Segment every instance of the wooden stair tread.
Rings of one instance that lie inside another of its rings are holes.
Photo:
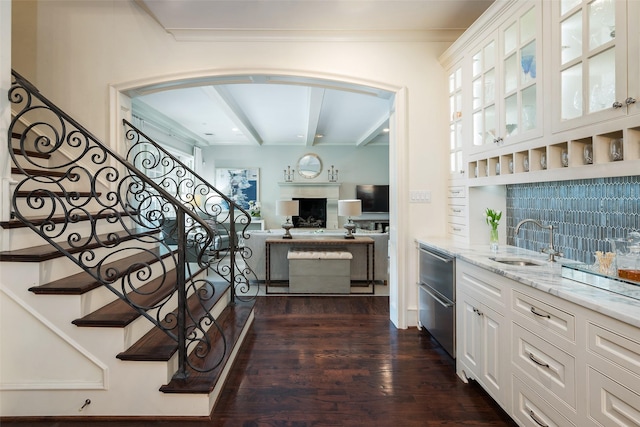
[[[11,174],[22,175],[26,174],[34,176],[38,176],[57,177],[57,178],[66,176],[67,172],[54,171],[43,169],[38,169],[24,168],[24,172],[20,169],[12,166],[11,170]],[[70,174],[70,177],[77,177],[77,174]]]
[[[0,261],[19,262],[39,262],[66,256],[63,253],[59,252],[57,248],[49,244],[44,245],[31,247],[17,250],[0,252]],[[152,230],[146,231],[132,235],[123,230],[116,233],[109,233],[98,236],[99,240],[104,242],[114,234],[118,235],[123,241],[131,240],[140,237],[154,234],[159,232],[159,230]],[[100,244],[94,240],[92,244],[80,247],[72,247],[66,242],[61,242],[59,246],[71,253],[76,253],[83,250],[100,248]],[[84,238],[83,241],[86,242],[88,238]],[[80,242],[75,245],[80,245]]]
[[[177,342],[170,337],[158,328],[153,328],[135,343],[125,351],[116,356],[120,360],[141,361],[168,361],[178,349]],[[194,294],[188,298],[188,303],[189,309],[195,318],[201,318],[205,313],[210,311],[217,302],[224,296],[226,291],[229,287],[229,283],[214,283],[212,290],[208,284],[202,285],[207,287],[205,296],[209,297],[213,290],[213,297],[205,301],[201,304],[199,298]],[[178,313],[175,309],[173,313]],[[167,324],[163,320],[162,324]],[[194,323],[189,321],[190,324]]]
[[[185,393],[208,394],[212,392],[230,357],[235,345],[239,340],[245,326],[249,320],[254,307],[255,301],[249,302],[238,302],[234,305],[227,306],[217,320],[227,341],[227,347],[222,362],[214,369],[208,372],[197,372],[187,367],[189,376],[185,379],[172,379],[168,384],[161,386],[160,391],[167,393]],[[212,341],[212,349],[205,359],[205,366],[211,366],[220,359],[224,349],[224,344],[218,333],[218,328],[211,327],[207,334]],[[192,363],[200,365],[196,357],[190,356]]]
[[[80,295],[98,287],[102,285],[95,278],[85,271],[42,285],[29,288],[30,291],[36,294]],[[165,258],[172,254],[163,247],[158,247],[147,251],[142,251],[138,254],[121,259],[102,266],[102,271],[109,269],[113,269],[123,274],[126,272],[128,267],[133,265],[138,264],[137,270],[142,268],[146,264],[157,262],[158,257]]]
[[[92,197],[93,193],[89,192],[71,191],[66,192],[58,191],[47,192],[42,190],[36,190],[32,191],[18,191],[14,192],[15,196],[22,198],[40,196],[47,196],[50,192],[57,196],[63,197],[68,196],[76,196],[85,198],[88,197]],[[100,197],[101,193],[96,193],[96,197]]]
[[[42,153],[36,152],[38,151],[29,150],[25,150],[25,153],[30,157],[45,159],[49,159],[51,156],[50,154]],[[13,153],[17,155],[22,156],[23,154],[22,150],[19,148],[15,148],[14,146],[13,150]],[[20,138],[20,135],[18,134],[17,138]]]
[[[43,216],[30,217],[29,220],[35,225],[41,225],[46,221],[54,223],[63,223],[69,220],[63,215],[57,215],[50,218]],[[0,227],[5,229],[20,228],[28,227],[25,223],[18,219],[12,219],[8,221],[0,221]],[[91,214],[91,218],[100,219],[111,217],[114,213],[103,212]],[[76,223],[77,222],[90,219],[90,215],[78,215]],[[121,216],[129,216],[134,214],[134,212],[117,212]]]
[[[90,314],[71,322],[77,326],[84,327],[124,327],[138,318],[141,314],[122,299],[117,299]],[[145,307],[151,307],[162,300],[173,292],[176,288],[177,276],[176,270],[174,269],[138,288],[139,293],[133,292],[128,292],[129,299],[136,304]],[[194,276],[196,276],[205,269],[195,270]]]

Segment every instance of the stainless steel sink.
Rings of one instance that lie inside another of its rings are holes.
[[[544,263],[524,258],[506,257],[490,257],[489,259],[496,262],[516,266],[539,266]]]

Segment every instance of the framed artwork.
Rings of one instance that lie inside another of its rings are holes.
[[[244,209],[249,209],[249,201],[259,202],[259,168],[216,168],[216,188],[233,200]]]

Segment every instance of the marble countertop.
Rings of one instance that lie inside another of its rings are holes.
[[[624,292],[632,297],[625,296],[568,279],[562,277],[561,269],[563,263],[572,263],[572,261],[561,259],[555,263],[549,263],[547,255],[532,251],[511,246],[501,245],[497,253],[491,251],[488,244],[484,245],[473,245],[463,244],[446,239],[428,238],[417,238],[416,242],[430,248],[455,257],[531,287],[635,326],[640,328],[640,286],[628,285],[613,280],[602,279],[609,282],[615,282],[616,288],[624,288]],[[517,266],[499,263],[490,259],[490,257],[513,257],[524,258],[537,261],[542,265],[536,266]]]

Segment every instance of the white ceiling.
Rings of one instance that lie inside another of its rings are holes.
[[[358,87],[341,83],[280,76],[235,76],[199,83],[185,82],[184,86],[146,88],[132,93],[135,114],[147,124],[159,127],[186,142],[201,146],[223,144],[266,145],[379,145],[388,143],[388,118],[394,94],[367,87]],[[452,40],[465,30],[494,0],[134,0],[178,40],[248,38],[292,38],[389,39],[442,38]]]

